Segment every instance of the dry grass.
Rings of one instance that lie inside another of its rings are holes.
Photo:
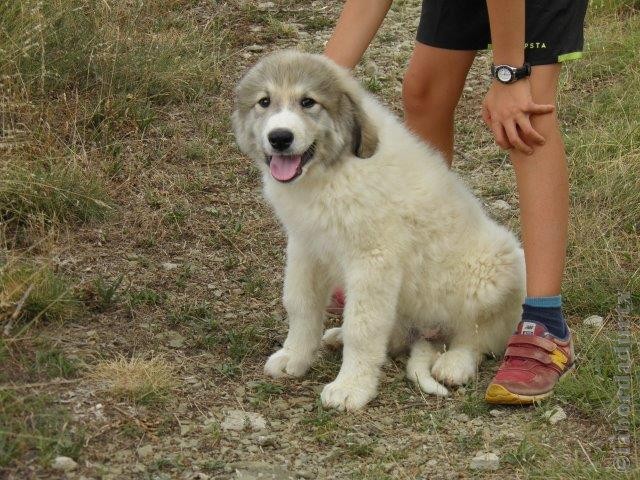
[[[90,369],[89,378],[97,384],[99,389],[111,396],[142,404],[151,404],[165,399],[172,389],[178,385],[175,368],[171,363],[162,356],[158,356],[148,359],[138,357],[126,358],[121,356],[113,360],[101,361]]]
[[[304,451],[311,469],[322,463],[334,478],[415,478],[437,474],[424,470],[426,458],[439,458],[438,466],[465,476],[469,457],[480,445],[503,455],[502,476],[528,478],[610,478],[612,453],[608,439],[616,398],[611,379],[616,367],[609,336],[578,331],[579,353],[584,364],[551,402],[562,404],[570,417],[559,427],[536,423],[536,409],[506,410],[497,420],[489,416],[480,395],[497,363],[486,364],[476,385],[444,402],[422,397],[402,376],[400,363],[386,367],[380,396],[366,411],[347,416],[314,405],[319,387],[336,377],[340,354],[324,355],[303,380],[265,382],[261,364],[285,336],[286,324],[280,304],[284,238],[275,218],[259,198],[257,172],[235,150],[229,124],[230,96],[237,77],[264,52],[249,53],[245,46],[262,43],[266,50],[297,45],[318,52],[342,2],[277,2],[265,12],[252,2],[55,0],[0,3],[0,241],[22,274],[4,275],[2,315],[12,315],[41,266],[64,282],[66,292],[83,292],[77,315],[63,315],[64,322],[36,322],[20,336],[0,339],[0,478],[58,477],[46,467],[50,456],[64,453],[79,461],[78,476],[184,478],[198,469],[218,479],[234,461],[270,461],[282,455],[290,465]],[[637,291],[638,155],[638,133],[632,113],[637,110],[638,23],[631,3],[605,0],[592,11],[588,35],[591,54],[565,70],[560,108],[572,164],[574,213],[566,289],[571,314],[600,313],[607,316],[618,289]],[[470,75],[472,92],[465,92],[458,118],[458,151],[467,156],[454,166],[488,203],[501,198],[514,206],[499,219],[517,230],[517,196],[511,168],[476,115],[487,70],[480,60]],[[358,76],[397,112],[400,105],[399,80],[411,50],[418,0],[397,1],[366,58],[378,68],[358,68]],[[265,415],[278,445],[252,451],[243,439],[218,430],[213,441],[202,425],[219,425],[224,408],[245,408]],[[144,473],[134,472],[139,459],[123,456],[144,443],[153,443],[157,458]],[[531,432],[530,446],[518,447],[520,431]],[[580,439],[597,468],[591,467],[575,440]],[[30,311],[52,312],[49,299]],[[323,459],[330,450],[342,454],[335,460]],[[480,437],[474,419],[489,429]],[[461,413],[473,420],[455,423]],[[556,447],[559,432],[567,441]],[[393,427],[378,424],[392,418]],[[121,408],[123,400],[137,408]]]

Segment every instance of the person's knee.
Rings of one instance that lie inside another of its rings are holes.
[[[424,112],[430,110],[433,95],[432,90],[433,90],[428,77],[407,72],[403,78],[402,92],[403,102],[405,111],[412,113],[417,112]]]
[[[447,90],[446,86],[438,85],[438,79],[429,74],[418,74],[408,71],[404,76],[402,88],[402,94],[405,113],[414,114],[418,114],[428,112],[432,115],[435,113],[441,115],[453,115],[457,101]]]
[[[530,118],[531,124],[534,129],[544,136],[546,134],[552,134],[559,133],[559,126],[557,114],[554,110],[554,112],[546,114],[538,115],[532,115]]]

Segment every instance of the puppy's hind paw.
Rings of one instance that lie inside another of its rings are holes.
[[[469,382],[475,376],[476,372],[477,362],[476,357],[473,352],[463,349],[453,349],[442,354],[435,362],[431,371],[434,378],[447,385],[461,385]]]
[[[331,349],[336,350],[341,348],[343,344],[343,336],[341,327],[334,327],[326,330],[322,338],[322,342],[327,348]]]
[[[433,378],[429,372],[415,370],[413,371],[407,371],[407,378],[415,382],[424,393],[439,396],[448,396],[449,393],[447,389]]]
[[[299,377],[305,374],[310,367],[313,359],[303,355],[296,354],[288,349],[282,348],[270,356],[264,367],[264,371],[266,375],[276,378],[282,377],[288,375],[295,377]]]

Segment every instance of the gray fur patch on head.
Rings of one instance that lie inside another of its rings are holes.
[[[298,108],[304,127],[315,139],[315,158],[328,166],[338,161],[347,152],[365,158],[370,156],[376,151],[378,140],[375,128],[362,108],[362,89],[347,71],[323,56],[303,53],[291,50],[285,50],[266,57],[248,71],[237,87],[235,109],[231,119],[239,148],[260,163],[265,158],[260,137],[260,126],[268,113],[255,106],[261,97],[270,97],[272,110]],[[309,96],[321,105],[316,109],[303,110],[299,107],[300,97]]]

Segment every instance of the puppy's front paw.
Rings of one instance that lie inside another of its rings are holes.
[[[469,350],[459,349],[453,349],[442,354],[435,362],[431,371],[432,375],[439,381],[448,385],[461,385],[467,383],[475,376],[477,364],[475,354]]]
[[[282,377],[286,375],[297,377],[304,375],[310,367],[313,360],[313,356],[296,354],[290,349],[282,348],[270,356],[264,367],[265,374],[275,378]]]
[[[342,379],[338,377],[333,382],[326,385],[321,394],[321,399],[324,406],[335,408],[341,411],[345,410],[350,411],[360,409],[376,396],[377,392],[377,381],[373,378],[362,377],[357,379],[353,377]]]

